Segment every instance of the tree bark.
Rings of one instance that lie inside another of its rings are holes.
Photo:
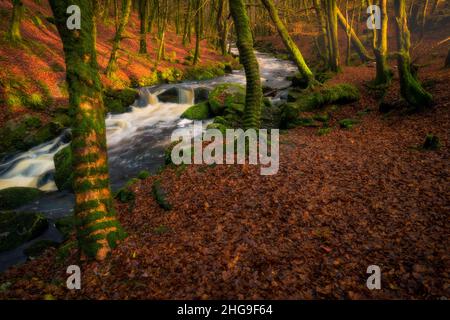
[[[148,24],[148,12],[149,0],[139,0],[139,5],[140,27],[140,44],[139,53],[142,54],[147,54],[147,44],[146,40]]]
[[[381,29],[377,38],[377,46],[373,48],[376,60],[376,75],[375,84],[379,85],[383,85],[388,84],[391,78],[392,73],[390,69],[387,64],[388,40],[388,21],[387,4],[387,0],[380,0],[381,18]]]
[[[327,11],[327,27],[330,49],[329,64],[331,71],[338,72],[340,69],[340,58],[338,37],[337,18],[337,9],[336,0],[325,0],[326,7]]]
[[[409,51],[410,51],[410,32],[408,28],[405,0],[395,0],[394,3],[396,18],[396,27],[398,50],[397,59],[400,79],[401,95],[410,105],[416,108],[423,108],[432,104],[432,96],[424,90],[420,83],[411,72],[411,63]]]
[[[254,53],[252,33],[251,34],[249,19],[246,10],[244,0],[229,0],[231,14],[234,21],[237,38],[237,45],[240,56],[240,60],[244,67],[247,81],[246,90],[246,104],[244,114],[244,128],[259,128],[260,124],[262,100],[262,91],[259,68],[258,62]]]
[[[122,0],[122,13],[118,27],[115,35],[112,49],[109,61],[106,70],[106,74],[109,79],[113,75],[118,68],[117,63],[117,59],[118,51],[120,48],[120,42],[122,38],[122,35],[128,22],[131,10],[131,6],[132,2],[131,0]]]
[[[109,181],[105,123],[101,84],[99,78],[95,44],[95,26],[93,1],[88,0],[49,0],[54,15],[57,27],[63,43],[66,67],[66,77],[69,89],[69,99],[70,107],[75,115],[73,123],[71,148],[73,157],[72,163],[74,175],[75,209],[75,216],[77,220],[77,236],[80,248],[87,256],[103,260],[125,235],[115,215]],[[66,10],[72,3],[83,9],[81,17],[81,30],[68,30],[66,23],[67,16]]]

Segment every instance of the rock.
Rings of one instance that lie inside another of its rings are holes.
[[[194,103],[197,104],[201,103],[202,102],[208,101],[210,90],[207,88],[199,87],[201,88],[195,88],[194,91],[195,99]]]
[[[139,92],[135,89],[129,88],[119,90],[107,89],[104,92],[104,101],[105,107],[107,112],[114,113],[122,113],[127,111],[130,105],[132,105],[139,96]]]
[[[74,215],[70,215],[59,219],[55,221],[55,226],[57,229],[62,235],[64,239],[66,241],[75,230],[76,224],[76,219]]]
[[[158,100],[162,103],[179,103],[179,90],[175,87],[173,87],[169,89],[158,95]]]
[[[54,177],[55,183],[60,191],[63,190],[68,190],[72,191],[73,189],[72,185],[73,181],[72,156],[72,154],[70,146],[67,146],[55,154],[54,159],[55,168],[55,172]]]
[[[48,240],[41,240],[34,243],[28,247],[24,250],[24,254],[29,258],[33,258],[37,257],[43,253],[46,249],[53,247],[58,247],[59,243],[54,241]]]
[[[211,117],[209,103],[207,102],[204,102],[197,104],[187,109],[181,116],[181,118],[184,118],[192,120],[203,120],[207,119]]]
[[[339,123],[340,127],[346,129],[350,129],[355,125],[359,123],[359,121],[354,119],[342,119],[344,120],[340,120]]]
[[[22,187],[12,187],[6,189],[0,190],[0,210],[11,210],[26,204],[35,200],[42,196],[43,192],[38,189],[34,188]]]
[[[48,228],[48,221],[42,214],[36,213],[26,213],[4,212],[0,214],[0,252],[10,250],[15,248],[26,242],[31,240],[42,234]]]
[[[230,108],[236,104],[241,105],[245,105],[245,87],[239,84],[232,83],[228,83],[219,85],[212,90],[209,96],[209,102],[211,110],[214,115],[223,115],[225,109]]]

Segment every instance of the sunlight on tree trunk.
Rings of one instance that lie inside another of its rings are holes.
[[[412,106],[416,108],[423,108],[432,104],[432,96],[424,90],[420,83],[412,73],[411,70],[411,63],[409,49],[410,51],[410,33],[407,22],[406,7],[405,0],[395,0],[394,2],[396,18],[396,26],[398,50],[399,51],[397,55],[399,73],[402,97]]]
[[[337,7],[337,14],[338,20],[343,29],[350,34],[352,43],[362,62],[366,62],[374,59],[371,57],[366,49],[358,37],[353,29],[347,21],[341,11]]]
[[[246,92],[246,104],[244,114],[244,126],[246,129],[251,128],[259,128],[260,124],[262,100],[262,91],[259,68],[258,62],[254,53],[252,33],[251,34],[249,19],[246,10],[244,0],[229,0],[231,14],[234,20],[237,39],[237,45],[240,56],[240,60],[244,67],[247,81]]]
[[[337,72],[340,70],[340,58],[338,37],[337,18],[337,9],[336,0],[324,0],[326,10],[327,14],[327,31],[329,42],[329,66],[332,71]]]
[[[92,1],[86,0],[51,0],[50,2],[58,30],[63,43],[67,73],[66,78],[69,90],[70,107],[75,115],[73,123],[71,148],[73,156],[74,183],[73,187],[75,194],[75,214],[77,221],[77,236],[80,248],[84,254],[102,261],[125,235],[115,215],[109,181],[105,121],[101,85],[98,73],[95,44],[95,31],[94,10]],[[73,3],[84,9],[81,18],[81,30],[68,30],[66,26],[66,8]]]
[[[387,0],[380,0],[381,18],[381,30],[379,30],[377,37],[377,44],[374,48],[374,52],[376,60],[376,72],[375,85],[384,85],[388,84],[391,78],[392,71],[390,69],[387,63],[388,41],[388,21],[387,4]]]
[[[305,80],[308,86],[316,84],[314,76],[312,72],[307,65],[303,57],[303,56],[295,42],[291,38],[288,31],[283,23],[279,17],[278,11],[274,4],[272,0],[261,0],[266,8],[274,24],[275,24],[279,34],[280,35],[285,46],[289,51],[299,71]]]

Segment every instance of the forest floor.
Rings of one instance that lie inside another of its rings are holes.
[[[81,261],[75,249],[68,259],[60,260],[55,249],[48,250],[45,255],[24,265],[12,268],[0,276],[0,298],[117,299],[302,299],[332,298],[369,299],[437,299],[450,296],[449,222],[450,120],[448,89],[450,71],[442,68],[442,57],[438,54],[419,74],[437,103],[432,109],[414,114],[379,114],[376,96],[366,86],[368,79],[374,78],[375,68],[371,66],[345,67],[330,83],[353,83],[361,90],[362,100],[339,108],[332,113],[330,134],[319,136],[316,128],[301,127],[284,132],[280,138],[280,170],[274,176],[260,176],[258,166],[234,165],[171,167],[132,186],[137,196],[134,205],[116,203],[119,219],[129,235],[104,263]],[[71,291],[65,288],[66,267],[71,264],[82,264],[82,290]],[[151,194],[152,184],[159,179],[173,208],[166,212],[158,206]],[[371,265],[379,265],[382,273],[382,289],[372,291],[366,288],[367,268]],[[440,138],[442,146],[438,151],[421,151],[419,147],[429,132]],[[345,118],[359,119],[360,123],[351,129],[339,129],[338,121]],[[394,78],[392,93],[398,90],[398,79]]]
[[[379,114],[376,94],[365,85],[376,74],[373,65],[345,67],[330,83],[352,83],[361,90],[362,100],[333,110],[330,134],[319,136],[317,128],[300,127],[284,132],[280,138],[280,171],[274,176],[260,176],[258,166],[234,165],[171,167],[132,186],[137,196],[134,205],[116,203],[119,219],[130,236],[114,250],[111,257],[102,263],[79,260],[76,250],[72,250],[69,259],[59,260],[56,249],[50,249],[40,258],[10,269],[0,276],[0,298],[117,299],[302,299],[332,298],[369,299],[437,299],[450,296],[449,221],[450,133],[450,100],[448,93],[450,70],[442,69],[445,47],[436,53],[423,51],[428,62],[420,71],[420,77],[434,97],[436,104],[432,109],[413,114],[393,113],[385,115]],[[69,264],[80,264],[82,272],[82,290],[70,291],[65,288],[66,269]],[[150,194],[155,180],[160,180],[173,207],[169,212],[161,209]],[[367,267],[378,264],[382,273],[382,289],[372,291],[366,288]],[[440,137],[442,147],[436,151],[424,151],[420,148],[428,132]],[[358,119],[360,123],[351,129],[340,129],[338,121],[346,118]],[[396,76],[389,95],[399,90]],[[422,48],[432,48],[433,39]]]

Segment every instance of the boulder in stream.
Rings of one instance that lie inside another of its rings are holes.
[[[9,210],[14,209],[33,201],[39,198],[44,193],[40,190],[35,188],[23,187],[13,187],[0,190],[0,210]]]
[[[42,234],[48,228],[48,221],[41,213],[34,213],[0,212],[0,252],[1,252],[13,249],[28,241],[32,240]]]

